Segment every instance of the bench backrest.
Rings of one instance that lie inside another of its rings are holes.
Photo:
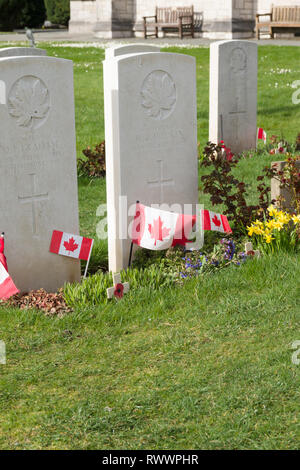
[[[156,10],[157,22],[166,23],[177,23],[178,21],[179,16],[188,15],[193,15],[193,6],[189,6],[191,7],[168,7],[166,8],[156,7]]]
[[[272,8],[272,21],[277,22],[299,22],[300,20],[300,7],[295,6],[291,7],[278,6]]]

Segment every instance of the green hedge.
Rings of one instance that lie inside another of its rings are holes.
[[[46,12],[44,2],[44,0],[0,0],[0,30],[5,31],[10,31],[16,28],[22,28],[26,26],[31,27],[38,27],[42,26],[46,16]]]
[[[70,17],[70,0],[44,0],[47,12],[47,19],[51,21],[52,23],[56,24],[67,25]]]

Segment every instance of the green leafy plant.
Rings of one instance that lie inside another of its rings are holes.
[[[94,150],[88,147],[82,151],[82,152],[86,158],[84,159],[82,158],[78,160],[78,170],[80,176],[86,176],[96,178],[104,177],[106,173],[105,152],[105,141],[104,141],[97,145],[96,145]]]

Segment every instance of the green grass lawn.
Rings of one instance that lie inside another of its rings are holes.
[[[1,307],[0,312],[0,339],[7,343],[7,365],[0,365],[0,449],[182,449],[195,448],[220,449],[299,449],[299,366],[292,364],[291,342],[300,339],[299,255],[283,255],[250,261],[239,267],[231,267],[216,274],[188,281],[182,286],[152,292],[147,287],[131,292],[122,302],[77,310],[62,319],[48,318],[39,313],[19,311]],[[300,78],[300,48],[261,46],[259,50],[258,124],[270,134],[276,133],[293,142],[300,131],[300,105],[293,105],[291,84]],[[47,44],[48,54],[74,60],[77,143],[78,158],[83,149],[104,139],[102,72],[103,49],[93,48],[53,47]],[[81,178],[79,182],[80,222],[82,235],[95,236],[96,225],[100,220],[96,213],[97,206],[105,201],[105,180],[91,181]],[[198,109],[198,139],[203,147],[208,137],[208,102],[209,50],[205,48],[167,50],[195,55],[197,62]],[[249,201],[255,202],[256,177],[273,158],[266,153],[242,160],[235,173],[248,183]],[[101,268],[107,264],[107,243],[97,241],[96,251]],[[199,189],[199,201],[210,207],[207,197]]]

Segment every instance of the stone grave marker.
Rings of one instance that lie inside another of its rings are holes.
[[[116,57],[120,55],[130,54],[135,53],[158,52],[160,52],[160,48],[156,46],[147,45],[143,44],[128,44],[124,45],[121,45],[110,47],[105,50],[105,58],[108,59]]]
[[[7,258],[9,272],[18,288],[23,292],[44,287],[48,291],[54,291],[68,281],[80,281],[80,265],[78,260],[52,254],[49,249],[53,229],[75,233],[79,233],[75,133],[73,77],[73,61],[49,57],[28,57],[0,58],[1,95],[0,106],[0,231],[5,233],[5,253]]]
[[[116,272],[128,266],[130,243],[128,236],[128,226],[134,217],[128,217],[127,208],[134,206],[137,200],[146,205],[159,204],[171,204],[175,212],[184,211],[184,204],[190,204],[186,213],[192,214],[198,201],[197,125],[196,94],[196,80],[195,59],[188,55],[156,52],[121,55],[104,61],[105,129],[107,177],[107,202],[109,265],[111,271]]]
[[[276,205],[287,211],[291,212],[295,212],[295,207],[292,191],[287,188],[282,188],[279,180],[275,178],[271,178],[271,200],[276,200]],[[287,163],[286,161],[271,162],[271,168],[275,166],[277,171],[283,171]],[[296,162],[296,167],[299,168],[300,173],[300,160]]]
[[[45,56],[47,55],[47,51],[43,49],[30,47],[10,47],[8,48],[1,48],[0,51],[0,58],[4,57],[21,56]]]
[[[231,148],[234,153],[239,153],[256,147],[257,117],[257,44],[247,41],[231,40],[233,41],[222,41],[211,44],[210,49],[210,102],[209,125],[209,140],[214,143],[218,143],[223,140],[226,146]]]

